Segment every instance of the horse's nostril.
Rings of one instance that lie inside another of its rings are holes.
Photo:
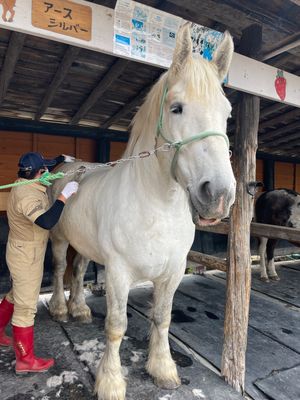
[[[206,181],[200,185],[199,191],[200,197],[201,200],[207,202],[211,199],[212,195],[211,189],[211,185],[210,181]]]

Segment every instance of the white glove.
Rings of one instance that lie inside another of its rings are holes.
[[[67,200],[71,195],[72,195],[78,191],[79,183],[75,181],[70,181],[72,182],[67,183],[63,189],[61,193]]]
[[[64,162],[69,163],[69,162],[73,162],[75,161],[75,157],[68,155],[62,154],[64,158]]]

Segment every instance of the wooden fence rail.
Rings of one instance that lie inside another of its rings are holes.
[[[300,244],[300,230],[294,228],[290,228],[286,227],[252,222],[251,225],[251,236],[258,237],[265,237],[275,239],[282,239],[298,243]],[[197,227],[197,231],[198,230],[214,233],[223,234],[227,235],[229,232],[229,221],[223,221],[219,224],[214,226],[208,227]]]

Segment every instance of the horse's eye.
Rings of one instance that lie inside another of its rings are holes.
[[[183,105],[179,103],[175,103],[177,104],[173,104],[171,107],[171,112],[175,114],[182,114],[183,110]]]

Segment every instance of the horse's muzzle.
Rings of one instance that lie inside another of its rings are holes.
[[[227,188],[218,188],[218,190],[213,190],[216,188],[207,181],[200,186],[199,186],[197,191],[189,189],[191,207],[193,222],[198,225],[202,226],[207,225],[215,225],[222,219],[228,216],[230,211],[230,208],[234,202],[235,198],[235,182]]]

